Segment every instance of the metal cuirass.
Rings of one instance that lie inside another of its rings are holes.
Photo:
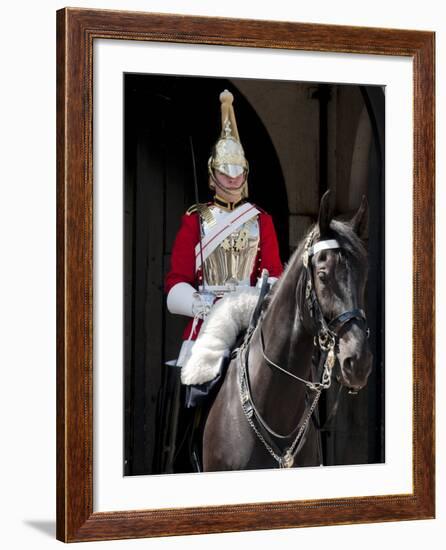
[[[204,261],[204,270],[206,278],[206,284],[210,287],[227,287],[227,291],[237,285],[250,285],[250,276],[253,270],[260,240],[258,216],[254,216],[229,234]],[[204,235],[208,232],[227,214],[217,206],[213,205],[206,208],[207,212],[201,212],[201,222]]]

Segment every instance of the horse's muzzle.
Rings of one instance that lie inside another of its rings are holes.
[[[353,393],[355,393],[362,389],[367,383],[367,381],[372,369],[372,355],[368,349],[360,356],[353,355],[340,360],[339,365],[340,367],[338,380]]]

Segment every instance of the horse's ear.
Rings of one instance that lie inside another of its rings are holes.
[[[352,228],[359,237],[364,238],[368,227],[368,203],[367,199],[365,195],[363,195],[360,205],[356,213],[353,217],[350,222]]]
[[[327,190],[322,197],[320,204],[319,214],[318,219],[319,232],[321,237],[325,236],[329,231],[330,223],[332,219],[333,215],[333,206],[330,194],[330,190]]]

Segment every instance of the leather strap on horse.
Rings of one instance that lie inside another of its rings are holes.
[[[282,451],[272,438],[271,439],[265,427],[263,422],[257,422],[254,428],[252,423],[260,417],[261,418],[254,404],[252,397],[249,379],[247,372],[247,350],[242,351],[244,352],[238,354],[240,379],[239,381],[241,394],[242,406],[244,413],[254,430],[260,438],[264,444],[267,443],[277,456],[282,456]],[[266,447],[269,451],[267,444]],[[273,457],[275,455],[271,453]]]
[[[251,317],[248,329],[248,333],[251,334],[254,329],[257,325],[262,309],[262,305],[265,298],[270,288],[270,284],[268,283],[269,273],[267,269],[263,269],[261,278],[262,281],[258,300],[255,308]]]
[[[338,336],[342,329],[350,320],[354,319],[366,325],[366,319],[365,312],[361,309],[357,308],[352,310],[344,312],[331,320],[328,325],[328,328]]]
[[[282,436],[271,430],[267,425],[254,405],[251,393],[247,368],[247,357],[248,347],[243,345],[238,354],[239,366],[239,385],[242,408],[249,424],[265,448],[278,463],[280,468],[288,468],[293,466],[296,454],[300,451],[306,439],[305,437],[309,426],[309,421],[317,405],[322,391],[320,388],[316,390],[316,393],[310,406],[306,405],[305,409],[300,422],[294,430],[286,436]],[[270,435],[285,439],[289,439],[297,432],[298,432],[291,443],[285,450],[281,449]]]

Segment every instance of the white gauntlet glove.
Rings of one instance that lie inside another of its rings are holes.
[[[204,291],[195,292],[193,296],[192,308],[193,316],[204,320],[209,313],[211,309],[215,299],[215,297],[212,293]]]
[[[167,307],[170,313],[183,315],[191,317],[197,317],[204,319],[209,312],[216,297],[211,293],[203,291],[199,292],[191,285],[187,283],[178,283],[172,287],[167,296]]]

